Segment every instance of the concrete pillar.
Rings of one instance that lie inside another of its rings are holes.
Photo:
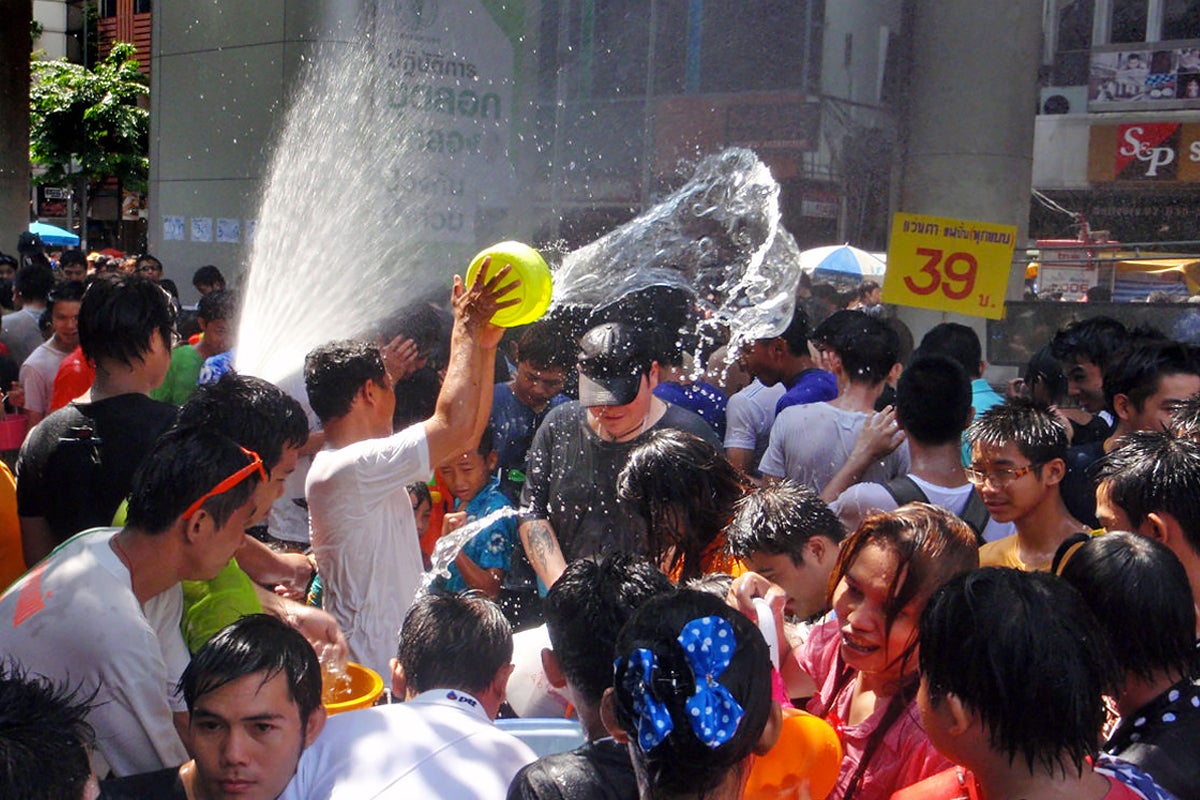
[[[1042,1],[1034,0],[906,0],[906,40],[910,45],[906,106],[902,126],[896,211],[1017,225],[1017,248],[1026,242],[1032,182],[1033,145],[1041,39]],[[985,319],[903,307],[900,314],[918,340],[932,326],[945,320],[973,325],[984,340]],[[1014,270],[1009,277],[1007,299],[1020,299],[1024,270]]]
[[[28,0],[10,0],[0,3],[0,120],[4,120],[0,127],[0,251],[15,255],[19,233],[28,230],[30,189],[29,144],[29,86],[30,72],[32,3]]]

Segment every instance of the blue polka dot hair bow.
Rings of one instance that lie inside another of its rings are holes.
[[[643,752],[649,752],[660,743],[673,730],[674,724],[668,708],[656,695],[654,687],[658,669],[657,657],[653,651],[643,648],[637,648],[629,655],[623,677],[624,685],[633,700],[635,712],[638,716],[638,742]]]
[[[708,616],[693,620],[685,625],[678,638],[694,676],[696,690],[692,697],[687,699],[685,705],[692,728],[698,739],[712,749],[718,747],[733,738],[745,711],[726,687],[717,678],[729,667],[736,645],[733,629],[728,621],[718,616]]]

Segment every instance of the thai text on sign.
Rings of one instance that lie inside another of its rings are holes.
[[[897,213],[893,219],[886,274],[882,298],[884,302],[996,319],[1002,318],[1004,311],[1004,297],[1013,255],[1017,231],[1016,226],[902,213]]]

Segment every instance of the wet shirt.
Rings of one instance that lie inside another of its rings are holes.
[[[827,371],[815,368],[811,368],[803,371],[796,377],[777,402],[775,411],[776,415],[789,407],[833,400],[838,394],[835,375]]]
[[[507,800],[635,800],[639,797],[636,776],[630,758],[628,746],[614,742],[610,737],[590,742],[574,750],[547,756],[525,767],[516,775],[508,791]]]
[[[665,401],[692,411],[710,424],[718,437],[724,437],[726,426],[726,411],[728,399],[724,392],[712,384],[702,381],[698,381],[687,384],[672,382],[661,382],[653,391],[654,395]]]
[[[535,436],[529,455],[529,468],[521,505],[526,517],[550,521],[567,562],[610,551],[645,553],[646,520],[617,498],[617,478],[630,453],[647,434],[625,442],[602,441],[587,423],[586,410],[575,401],[553,409]],[[664,415],[650,430],[673,428],[692,433],[720,448],[720,444],[711,428],[697,414],[669,404]],[[514,570],[518,570],[518,560],[514,559]],[[525,563],[522,570],[531,571]]]
[[[500,472],[502,490],[514,504],[519,499],[526,469],[526,456],[536,431],[551,409],[570,401],[568,397],[561,393],[551,398],[546,408],[540,412],[535,412],[519,400],[508,383],[500,383],[494,387],[493,404],[489,422],[493,432],[493,448],[497,455],[497,467]]]
[[[1157,783],[1180,798],[1200,798],[1200,760],[1195,756],[1200,750],[1200,682],[1194,679],[1186,679],[1174,685],[1134,713],[1123,718],[1104,747],[1105,752],[1137,766],[1154,777]]]
[[[508,570],[517,535],[516,522],[514,516],[497,521],[480,532],[463,546],[462,552],[482,569]],[[456,501],[456,510],[465,510],[468,523],[477,520],[500,508],[511,508],[512,504],[500,490],[498,481],[494,478],[464,506]],[[450,577],[439,583],[439,589],[449,593],[459,592],[470,588],[455,564],[451,563],[448,568]]]

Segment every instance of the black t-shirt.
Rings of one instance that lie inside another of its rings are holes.
[[[52,413],[31,431],[21,450],[16,467],[18,512],[21,516],[45,517],[56,538],[60,542],[87,528],[111,525],[114,514],[130,490],[134,472],[159,436],[174,423],[177,413],[177,407],[132,392],[91,403],[73,403]]]
[[[549,519],[567,562],[613,550],[645,552],[646,521],[631,508],[617,500],[617,479],[631,452],[646,434],[625,442],[606,442],[592,431],[587,422],[585,409],[574,401],[553,409],[537,431],[528,454],[528,468],[521,506],[530,518]],[[710,426],[697,414],[669,403],[663,417],[648,430],[671,428],[693,433],[720,448],[721,444]]]
[[[175,767],[101,782],[100,800],[187,800],[187,795],[179,776],[179,768]]]
[[[588,743],[574,750],[545,757],[522,768],[512,780],[506,800],[637,800],[639,795],[635,774],[626,745],[618,744],[610,738]]]
[[[1060,492],[1065,505],[1072,516],[1091,528],[1097,527],[1094,469],[1097,461],[1104,455],[1103,440],[1068,448],[1066,463],[1066,472],[1060,484]]]

